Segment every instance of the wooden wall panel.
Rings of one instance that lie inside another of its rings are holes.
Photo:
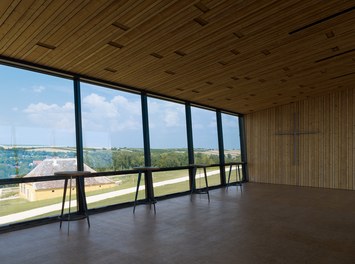
[[[249,114],[245,116],[249,176],[250,182],[256,182],[330,188],[355,190],[355,162],[353,158],[355,154],[355,90],[349,88],[322,96]],[[312,133],[298,135],[294,141],[293,131]],[[298,153],[294,154],[294,143]],[[283,135],[289,131],[291,135]]]

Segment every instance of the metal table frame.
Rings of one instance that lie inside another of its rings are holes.
[[[84,190],[84,185],[83,187],[84,182],[83,177],[90,174],[90,172],[86,171],[60,171],[54,173],[55,176],[59,176],[66,177],[64,180],[64,186],[62,204],[61,213],[59,219],[60,217],[60,229],[62,226],[62,221],[68,221],[68,235],[69,233],[69,225],[71,220],[77,220],[86,218],[87,220],[88,226],[90,229],[90,223],[87,206],[86,197]],[[83,215],[78,215],[74,217],[71,217],[71,201],[72,185],[72,181],[74,177],[76,180],[76,188],[78,196],[82,199],[83,205]],[[69,184],[69,208],[68,217],[64,219],[64,211],[66,196],[67,189],[68,185],[68,181],[70,181]]]

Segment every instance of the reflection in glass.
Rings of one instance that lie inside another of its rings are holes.
[[[0,65],[0,74],[2,78],[0,93],[1,98],[6,98],[0,106],[0,179],[24,177],[38,177],[52,175],[57,171],[77,170],[73,81],[65,79]],[[139,95],[85,83],[81,83],[81,100],[84,154],[84,169],[95,172],[127,170],[144,165],[143,137],[141,99]],[[163,167],[176,167],[188,165],[185,106],[181,104],[148,97],[148,107],[152,166]],[[47,181],[43,182],[15,184],[0,187],[0,225],[59,215],[64,181]],[[89,208],[93,208],[126,202],[133,201],[137,182],[137,174],[124,174],[84,180]],[[192,117],[195,164],[219,164],[217,128],[215,111],[191,107]],[[175,170],[164,172],[153,172],[153,179],[156,197],[189,190],[188,170]],[[225,155],[225,162],[240,161],[240,150],[238,117],[223,113],[222,118]],[[220,174],[219,167],[207,167],[209,186],[220,185]],[[143,176],[138,199],[145,198]],[[197,177],[196,188],[202,188],[203,183]]]
[[[83,132],[84,158],[84,163],[96,172],[127,170],[136,167],[144,166],[143,137],[141,103],[140,95],[120,91],[90,84],[81,83],[81,93]],[[137,178],[137,174],[98,177],[107,184],[101,184],[91,187],[86,182],[86,188],[88,208],[100,207],[124,202],[133,201]],[[139,200],[144,197],[144,179],[141,184]]]
[[[152,166],[163,168],[164,167],[176,167],[188,165],[187,139],[186,132],[185,109],[184,105],[172,102],[152,98],[148,98],[148,105],[151,152]],[[153,174],[153,180],[155,188],[155,194],[156,196],[180,192],[189,190],[188,172],[185,170],[180,170],[178,171],[158,172]]]
[[[113,171],[127,169],[144,165],[143,144],[143,138],[140,96],[103,87],[84,83],[82,83],[81,88],[82,116],[84,155],[84,163],[91,167],[96,171]]]
[[[206,165],[219,163],[219,157],[218,138],[217,131],[216,112],[195,107],[191,108],[192,119],[193,135],[194,153],[195,163],[198,164],[206,164]],[[208,168],[208,181],[210,186],[216,185],[220,185],[220,173],[218,168]]]
[[[240,143],[239,130],[239,121],[237,116],[230,115],[226,114],[222,114],[223,139],[224,145],[224,153],[225,161],[226,163],[231,162],[241,161]]]
[[[76,169],[75,118],[73,96],[73,82],[70,80],[10,67],[0,66],[1,83],[0,96],[3,100],[0,106],[0,179],[50,176],[56,171],[65,170],[69,167]],[[63,191],[63,181],[50,181],[48,182],[24,183],[5,186],[0,186],[0,225],[9,223],[25,221],[59,214],[60,202]]]
[[[241,160],[240,142],[239,131],[239,119],[237,116],[226,114],[222,114],[223,137],[224,145],[224,155],[226,163],[235,162],[240,162]],[[231,182],[242,181],[242,171],[240,166],[233,165],[233,166],[225,166],[226,180],[228,184],[228,178]]]

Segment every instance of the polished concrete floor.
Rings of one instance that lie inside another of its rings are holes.
[[[132,215],[132,208],[91,215],[91,229],[87,228],[86,220],[71,222],[69,237],[67,233],[67,222],[60,231],[58,223],[52,224],[6,233],[0,235],[0,263],[6,264],[19,263],[53,264],[60,263],[167,263],[253,263],[257,264],[270,263],[355,263],[355,191],[347,191],[249,183],[243,186],[243,192],[236,186],[211,191],[211,202],[208,203],[206,194],[195,194],[191,203],[189,195],[157,202],[157,215],[145,205],[139,205],[136,209],[136,213]]]

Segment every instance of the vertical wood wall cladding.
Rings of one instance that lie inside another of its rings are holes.
[[[250,181],[268,183],[330,188],[348,189],[355,190],[355,161],[354,157],[355,141],[355,94],[354,89],[348,89],[329,94],[324,96],[310,99],[246,115],[245,118],[248,162]],[[294,116],[299,120],[298,128],[299,132],[315,132],[311,134],[299,134],[297,142],[298,161],[294,162],[294,142],[293,135],[277,135],[284,132],[292,132],[294,128]]]

